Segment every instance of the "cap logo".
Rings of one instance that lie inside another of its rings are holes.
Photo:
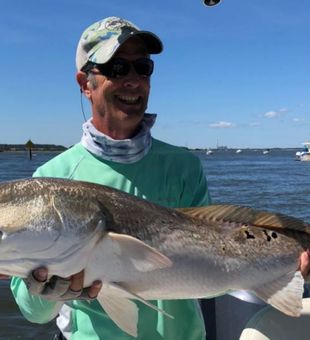
[[[125,26],[129,26],[132,27],[132,25],[127,21],[120,18],[115,17],[113,18],[114,17],[107,19],[104,24],[105,28],[109,30],[113,30],[118,29]]]

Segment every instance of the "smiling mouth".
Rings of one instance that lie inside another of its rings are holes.
[[[127,105],[133,105],[137,104],[141,102],[142,98],[141,96],[121,96],[117,95],[116,98],[121,102]]]

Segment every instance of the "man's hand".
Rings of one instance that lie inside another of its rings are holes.
[[[310,270],[310,249],[307,249],[309,250],[303,252],[300,257],[300,263],[299,268],[304,279],[306,279],[309,274]]]
[[[96,281],[89,287],[83,288],[84,274],[84,270],[78,273],[67,278],[62,278],[57,276],[53,276],[47,281],[48,276],[48,272],[46,268],[41,267],[31,272],[25,280],[27,286],[31,294],[40,296],[48,300],[60,301],[75,300],[79,299],[82,300],[91,300],[96,298],[102,286],[101,281]]]

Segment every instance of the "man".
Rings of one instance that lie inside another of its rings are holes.
[[[83,33],[77,48],[76,62],[78,71],[76,78],[81,90],[90,101],[93,117],[83,125],[82,141],[38,169],[33,176],[60,177],[88,181],[108,185],[165,206],[172,207],[182,207],[206,205],[210,202],[205,175],[197,157],[183,149],[172,146],[152,138],[150,130],[155,121],[155,115],[145,113],[147,106],[150,89],[150,79],[153,69],[153,63],[149,55],[162,52],[162,44],[159,38],[151,32],[141,31],[133,24],[120,18],[110,17],[92,25]],[[57,323],[64,336],[71,339],[127,339],[132,338],[119,329],[110,319],[95,299],[101,287],[101,282],[96,282],[90,287],[83,290],[83,271],[70,278],[53,278],[48,283],[46,268],[39,268],[28,278],[27,283],[18,278],[13,278],[11,288],[23,315],[32,322],[45,323],[60,313]],[[139,303],[138,339],[157,339],[199,340],[206,339],[203,320],[197,301],[189,300],[178,301],[155,301],[158,307],[175,316],[172,320]],[[68,302],[61,308],[62,303],[54,302],[59,297]]]
[[[111,186],[168,207],[182,207],[206,205],[210,203],[205,176],[198,158],[183,149],[166,144],[151,137],[150,131],[156,117],[145,113],[150,89],[150,77],[154,68],[149,54],[161,53],[163,44],[153,33],[141,31],[131,23],[120,18],[112,17],[98,22],[89,27],[82,35],[77,50],[77,80],[81,90],[90,102],[92,110],[92,118],[83,125],[83,134],[81,142],[36,170],[35,176],[60,177],[99,183]],[[53,278],[48,282],[46,268],[40,268],[27,278],[27,286],[22,279],[13,278],[11,286],[18,305],[26,318],[33,322],[44,323],[52,319],[60,313],[57,323],[62,333],[67,339],[130,339],[131,337],[120,330],[108,317],[95,298],[101,287],[100,282],[96,282],[90,287],[83,290],[83,271],[69,278]],[[192,300],[156,301],[157,306],[175,317],[171,320],[137,302],[139,310],[138,338],[152,340],[158,339],[175,340],[200,340],[205,339],[204,327],[198,303]],[[309,260],[306,252],[302,258],[304,274],[309,270]],[[54,301],[58,297],[67,301],[65,305]]]

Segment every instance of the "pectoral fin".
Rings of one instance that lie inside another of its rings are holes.
[[[165,268],[169,267],[173,264],[170,259],[155,249],[149,246],[143,242],[133,237],[126,235],[109,232],[106,237],[105,247],[109,241],[110,247],[114,254],[127,261],[130,261],[136,270],[143,272],[153,271],[152,270]]]
[[[302,299],[304,288],[304,280],[302,276],[300,271],[293,273],[288,273],[277,279],[263,286],[258,287],[254,289],[255,294],[266,302],[268,303],[282,312],[290,316],[299,316],[302,308]]]
[[[125,332],[135,337],[137,336],[138,312],[138,307],[134,302],[129,300],[130,298],[135,299],[143,303],[149,307],[173,319],[173,316],[172,316],[156,306],[145,300],[141,297],[134,293],[120,286],[115,283],[107,283],[109,284],[104,284],[97,298],[99,302],[103,308],[112,320]]]

